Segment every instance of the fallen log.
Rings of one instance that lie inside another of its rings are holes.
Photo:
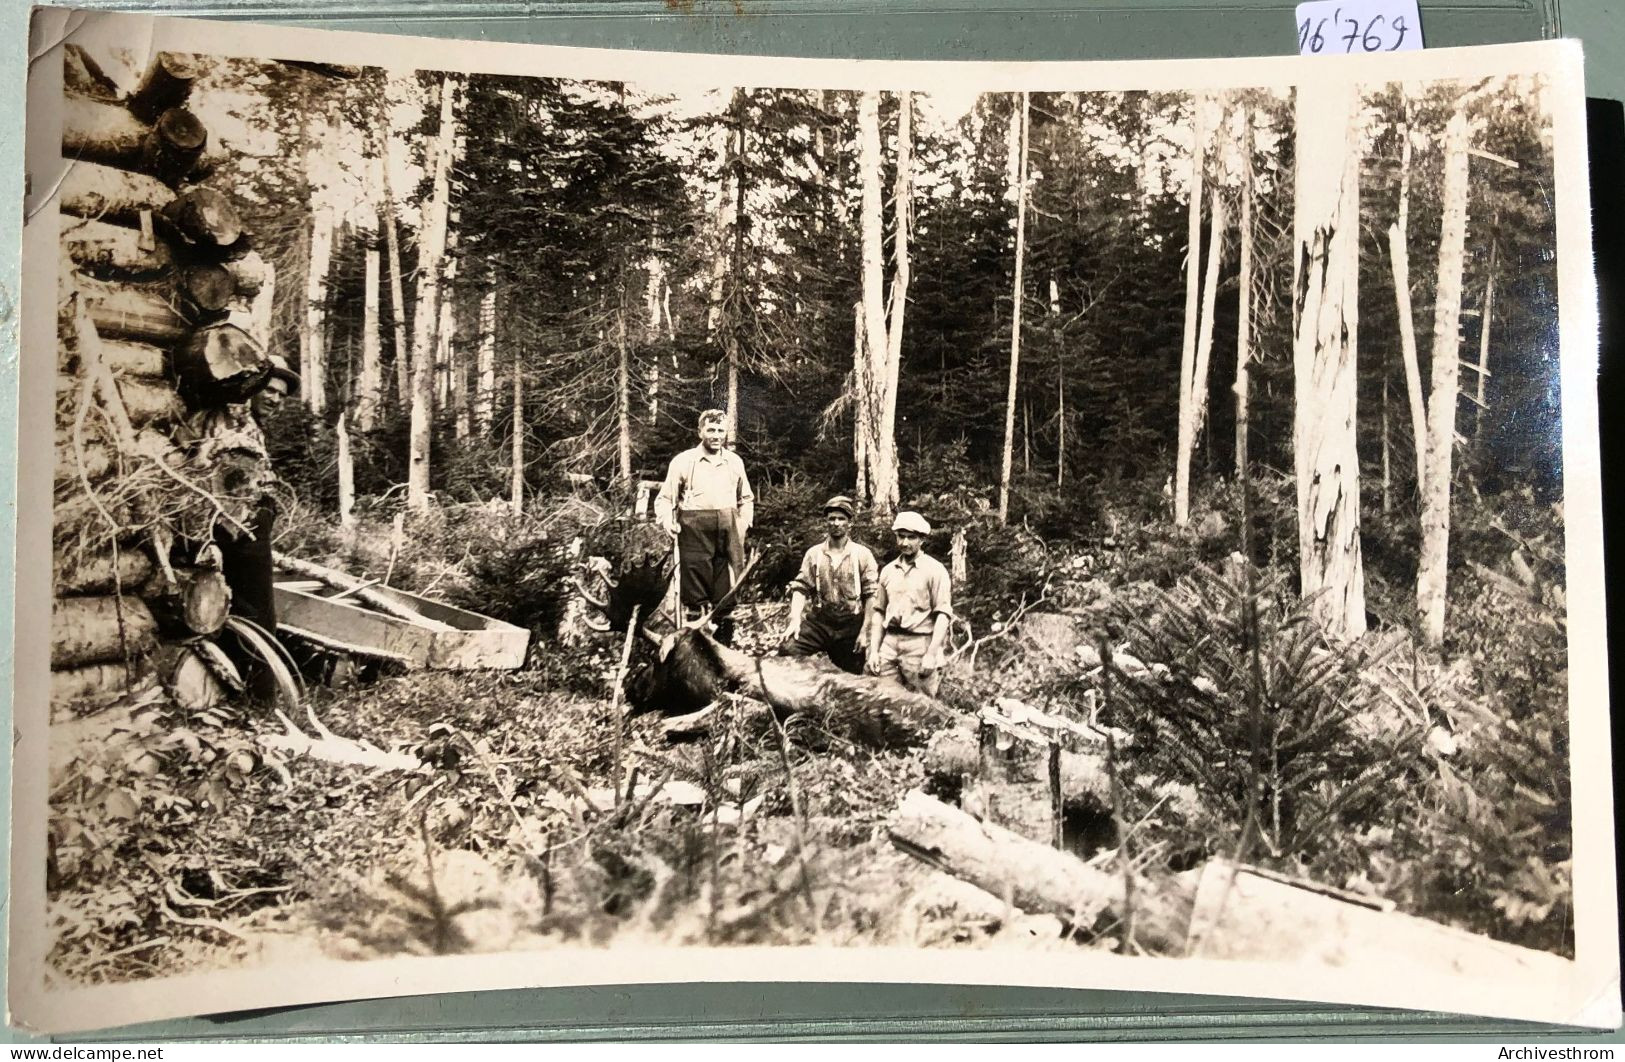
[[[1452,980],[1467,976],[1497,985],[1558,983],[1571,974],[1573,965],[1561,956],[1517,946],[1394,911],[1392,903],[1217,859],[1198,869],[1156,880],[1136,877],[1131,906],[1122,875],[1096,869],[1067,854],[988,825],[916,791],[907,795],[888,826],[892,842],[909,855],[1030,911],[1048,911],[1075,925],[1085,925],[1107,912],[1126,925],[1132,918],[1134,941],[1146,949],[1180,956],[1332,966],[1351,974],[1391,978],[1394,970]]]
[[[1076,927],[1090,927],[1102,915],[1121,917],[1127,910],[1124,875],[1090,866],[1070,854],[977,819],[915,790],[906,796],[888,824],[888,833],[894,845],[918,860],[1010,901],[1024,911],[1052,913]],[[1177,890],[1133,890],[1135,938],[1141,945],[1168,952],[1181,949],[1190,912],[1190,896]]]
[[[64,92],[69,96],[84,96],[108,100],[114,100],[119,94],[118,84],[104,72],[98,63],[79,45],[67,44],[63,50]]]
[[[147,239],[140,229],[81,218],[62,222],[62,242],[78,271],[103,279],[119,281],[143,281],[164,277],[176,264],[163,240]]]
[[[626,690],[629,702],[640,711],[659,710],[672,714],[691,713],[725,693],[737,693],[763,702],[780,717],[800,713],[824,720],[829,727],[867,745],[882,747],[918,744],[934,731],[958,722],[960,717],[942,703],[887,679],[852,675],[808,658],[776,657],[757,658],[722,645],[699,629],[686,627],[668,639],[660,658],[629,678]]]
[[[218,314],[226,309],[236,294],[236,281],[225,266],[214,263],[194,263],[181,270],[176,281],[177,290],[186,300],[192,309],[201,315]]]
[[[155,565],[146,550],[138,548],[119,549],[116,561],[111,551],[77,559],[67,559],[61,556],[53,557],[53,588],[57,596],[110,594],[121,591],[129,592],[144,585],[152,576]]]
[[[240,212],[228,195],[209,188],[194,187],[182,192],[163,208],[162,217],[184,241],[202,248],[227,252],[243,235],[243,224]]]
[[[211,569],[178,569],[173,582],[145,599],[161,629],[186,635],[212,636],[222,629],[230,612],[231,592],[222,573]]]
[[[965,777],[974,777],[981,767],[980,745],[977,728],[973,726],[959,726],[933,736],[926,749],[924,763],[928,776],[957,788]],[[1063,748],[1060,752],[1060,780],[1063,807],[1092,810],[1109,806],[1110,794],[1104,754],[1069,751]]]
[[[71,668],[53,670],[51,674],[51,694],[52,718],[55,723],[59,709],[78,708],[82,710],[107,705],[154,688],[156,683],[145,668],[136,663],[127,668],[123,662],[109,662]]]
[[[158,626],[145,603],[133,596],[117,596],[58,597],[52,615],[52,668],[64,668],[124,659],[147,652],[154,643]]]
[[[79,162],[70,167],[64,176],[58,191],[61,212],[66,215],[141,229],[143,215],[156,216],[174,197],[174,191],[154,177],[87,162]]]
[[[194,408],[246,401],[263,385],[271,370],[271,364],[260,344],[244,330],[230,323],[223,323],[194,331],[175,351],[174,364],[180,396]]]
[[[60,430],[56,433],[54,482],[55,490],[75,492],[81,489],[85,481],[95,484],[124,467],[124,462],[138,462],[142,456],[163,456],[171,467],[179,467],[185,457],[165,435],[155,429],[144,429],[138,435],[138,453],[124,453],[111,443],[97,439],[86,439],[80,451],[75,451],[71,430]]]
[[[192,56],[171,52],[161,52],[155,56],[126,102],[129,111],[139,119],[150,122],[166,111],[185,103],[195,82],[203,72],[200,63]]]
[[[386,596],[368,588],[369,584],[365,581],[324,566],[296,558],[280,552],[274,552],[272,561],[276,567],[343,592],[379,612],[423,626],[443,630],[452,630],[450,626],[431,619],[416,611]]]
[[[115,382],[132,426],[137,427],[176,425],[186,417],[186,409],[178,394],[166,383],[124,375]]]
[[[153,344],[127,340],[103,340],[102,364],[116,376],[131,376],[157,380],[167,378],[167,357],[163,349]],[[78,352],[62,344],[59,353],[57,391],[79,390],[83,380],[76,378],[79,367]]]
[[[272,278],[272,267],[256,252],[250,251],[241,257],[225,263],[225,267],[230,273],[234,282],[236,294],[246,300],[253,300]]]
[[[195,166],[207,141],[207,131],[199,119],[184,108],[172,108],[160,114],[155,124],[147,124],[118,104],[71,96],[64,100],[62,153],[65,159],[90,162],[148,174],[173,187]]]
[[[180,311],[160,284],[147,283],[114,285],[88,277],[79,277],[78,284],[87,311],[99,335],[105,339],[121,339],[167,347],[172,346],[188,336],[193,324]]]

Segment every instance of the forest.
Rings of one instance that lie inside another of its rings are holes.
[[[299,392],[262,426],[276,479],[276,551],[528,630],[525,665],[508,671],[409,670],[384,660],[301,659],[306,704],[281,714],[232,697],[198,712],[153,689],[107,707],[53,709],[50,899],[55,977],[79,985],[310,956],[353,958],[643,942],[1014,947],[1189,955],[1164,901],[1220,860],[1386,916],[1395,912],[1556,956],[1573,957],[1566,619],[1552,128],[1543,78],[1224,89],[929,93],[729,87],[668,95],[636,84],[198,57],[188,106],[223,146],[201,181],[233,200],[270,282],[256,289],[257,334],[299,372]],[[898,510],[930,520],[925,551],[953,569],[955,614],[940,699],[887,707],[885,728],[827,683],[792,711],[765,693],[801,553],[824,536],[820,505],[833,493],[856,499],[855,537],[887,562]],[[725,409],[757,499],[734,648],[667,626],[645,642],[616,600],[647,541],[650,496],[708,408]],[[927,834],[1038,785],[1040,830],[1101,891],[1097,909],[1064,904],[1005,853],[974,874]],[[1036,776],[987,777],[989,713],[1023,734],[1042,729]],[[648,691],[675,638],[714,685],[681,710]],[[347,764],[299,754],[289,735],[313,727],[378,753]],[[1264,957],[1299,958],[1286,929],[1262,933]],[[74,489],[58,480],[58,554]]]

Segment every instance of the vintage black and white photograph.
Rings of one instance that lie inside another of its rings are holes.
[[[18,758],[12,1019],[44,1029],[358,995],[599,980],[908,979],[1269,993],[1605,1025],[1618,1017],[1596,458],[1595,347],[1577,47],[1541,45],[1356,59],[1046,66],[740,60],[401,40],[56,12],[36,17],[25,306],[23,539],[17,600],[39,607],[18,629]]]

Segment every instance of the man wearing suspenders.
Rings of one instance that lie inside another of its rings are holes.
[[[784,656],[826,655],[839,667],[852,674],[862,673],[861,656],[867,645],[868,623],[878,577],[878,566],[872,551],[849,537],[855,509],[850,497],[834,496],[822,507],[827,521],[827,538],[806,551],[798,574],[790,585],[791,599],[789,618],[783,634]]]
[[[918,512],[898,512],[893,527],[900,555],[881,570],[873,607],[875,622],[870,623],[870,643],[866,666],[867,673],[890,678],[915,691],[935,696],[939,689],[949,628],[953,617],[950,574],[944,566],[921,549],[931,531],[929,524]]]
[[[732,587],[737,573],[743,568],[745,535],[752,522],[754,499],[742,461],[737,454],[725,447],[729,424],[726,412],[711,408],[699,417],[700,445],[680,453],[672,461],[655,503],[655,518],[677,541],[680,566],[680,586],[686,621],[719,603]],[[713,615],[718,641],[731,645],[734,627],[727,608]]]

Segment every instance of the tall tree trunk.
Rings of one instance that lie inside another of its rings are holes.
[[[1389,227],[1388,234],[1402,356],[1412,428],[1414,455],[1418,488],[1426,481],[1427,439],[1427,417],[1422,388],[1411,300],[1408,260],[1408,221],[1412,147],[1409,126],[1409,102],[1407,97],[1404,104],[1405,110],[1400,123],[1401,158],[1397,220]]]
[[[380,276],[380,256],[376,247],[369,246],[365,253],[365,270],[362,345],[362,363],[357,393],[356,410],[358,427],[364,431],[373,431],[382,398],[381,338],[379,328]]]
[[[1358,459],[1356,447],[1356,378],[1360,131],[1357,89],[1348,83],[1306,81],[1297,87],[1297,116],[1294,308],[1294,458],[1297,494],[1301,589],[1312,613],[1331,637],[1355,638],[1366,631],[1359,516]]]
[[[628,332],[627,277],[623,269],[622,281],[619,286],[618,301],[613,328],[617,360],[617,380],[616,403],[617,410],[618,470],[621,481],[630,489],[632,476],[631,421],[631,358]]]
[[[329,272],[332,260],[333,214],[326,206],[318,206],[313,209],[309,247],[304,328],[301,333],[301,367],[302,379],[301,396],[312,413],[319,416],[325,411],[326,393],[326,302]]]
[[[523,390],[523,359],[520,351],[516,347],[512,376],[512,418],[510,506],[515,515],[521,515],[524,510],[524,413]]]
[[[1014,185],[1017,211],[1009,369],[998,507],[998,516],[1001,524],[1007,524],[1013,459],[1015,411],[1018,388],[1024,293],[1025,243],[1028,161],[1028,93],[1022,92],[1019,111],[1012,117],[1018,128],[1018,142]]]
[[[479,332],[480,338],[477,361],[478,383],[475,417],[481,436],[489,436],[493,418],[496,386],[495,369],[497,289],[493,286],[487,289],[482,296],[479,320]]]
[[[1484,298],[1482,303],[1479,351],[1476,373],[1477,377],[1474,419],[1474,438],[1478,436],[1487,407],[1487,380],[1490,374],[1489,363],[1490,337],[1494,300],[1498,245],[1492,243],[1488,264]]]
[[[1193,375],[1189,382],[1192,414],[1192,434],[1188,441],[1193,451],[1205,428],[1209,394],[1208,384],[1216,303],[1218,275],[1222,264],[1225,227],[1227,223],[1226,208],[1216,185],[1210,192],[1210,246],[1206,264],[1198,342]],[[1187,458],[1187,471],[1192,462]]]
[[[740,335],[746,273],[744,231],[745,205],[747,190],[745,157],[746,145],[745,113],[746,97],[744,89],[736,89],[733,103],[735,144],[733,161],[734,193],[732,252],[728,277],[730,312],[727,316],[727,397],[726,408],[732,432],[739,431],[739,415],[738,402],[741,354]]]
[[[884,289],[882,160],[879,121],[879,92],[867,91],[861,97],[858,116],[861,194],[861,313],[862,355],[856,359],[856,429],[860,436],[856,447],[864,462],[858,478],[866,488],[866,501],[877,506],[884,494],[884,484],[874,476],[882,444],[880,436],[883,375],[876,373],[876,365],[883,363],[887,337]]]
[[[341,412],[336,423],[338,479],[338,500],[340,527],[346,530],[353,529],[355,522],[353,512],[355,499],[354,476],[354,465],[350,438],[347,426],[347,412]]]
[[[1444,165],[1438,267],[1431,362],[1431,391],[1428,404],[1428,439],[1426,475],[1422,493],[1422,523],[1417,598],[1425,643],[1435,647],[1443,641],[1446,602],[1451,485],[1459,370],[1459,336],[1468,198],[1469,129],[1465,109],[1459,105],[1446,127],[1443,149]]]
[[[410,418],[408,504],[413,509],[425,508],[429,500],[432,420],[434,404],[434,364],[441,276],[447,241],[452,154],[455,141],[455,102],[458,82],[447,76],[441,86],[440,129],[435,143],[432,193],[426,208],[420,250],[418,310],[414,323],[412,359],[413,385]]]
[[[911,270],[909,241],[911,228],[912,134],[913,94],[906,91],[899,94],[898,111],[896,174],[894,189],[894,264],[883,363],[876,368],[877,375],[882,375],[881,421],[878,436],[880,446],[871,483],[875,490],[877,507],[886,512],[895,511],[900,500],[900,483],[896,443],[896,415],[900,376],[901,351]]]
[[[1386,516],[1391,512],[1392,498],[1392,474],[1390,412],[1390,384],[1391,370],[1389,353],[1385,348],[1382,361],[1382,381],[1380,394],[1381,444],[1381,511]]]
[[[1177,445],[1174,496],[1174,522],[1176,526],[1185,527],[1189,519],[1189,496],[1190,462],[1196,436],[1195,416],[1189,384],[1195,375],[1198,326],[1201,234],[1201,203],[1204,185],[1205,151],[1205,133],[1203,116],[1206,100],[1200,93],[1193,102],[1192,148],[1187,227],[1186,288],[1185,313],[1179,382]]]
[[[1237,368],[1234,388],[1236,399],[1235,472],[1238,481],[1248,473],[1247,439],[1250,390],[1250,364],[1252,353],[1252,314],[1253,240],[1252,217],[1253,193],[1253,127],[1251,105],[1243,104],[1241,111],[1243,127],[1242,149],[1243,177],[1240,196],[1238,306]]]
[[[1056,484],[1058,489],[1064,487],[1065,478],[1066,430],[1066,393],[1065,388],[1067,363],[1065,343],[1057,325],[1056,337],[1057,349],[1057,459]],[[1053,321],[1058,321],[1060,313],[1060,300],[1058,284],[1052,273],[1049,283],[1050,315]]]
[[[868,299],[864,298],[853,304],[854,331],[852,385],[852,407],[854,412],[853,451],[855,466],[855,497],[860,505],[869,503],[872,497],[868,480],[870,438],[872,431],[869,396],[870,391],[866,337],[866,308]]]

